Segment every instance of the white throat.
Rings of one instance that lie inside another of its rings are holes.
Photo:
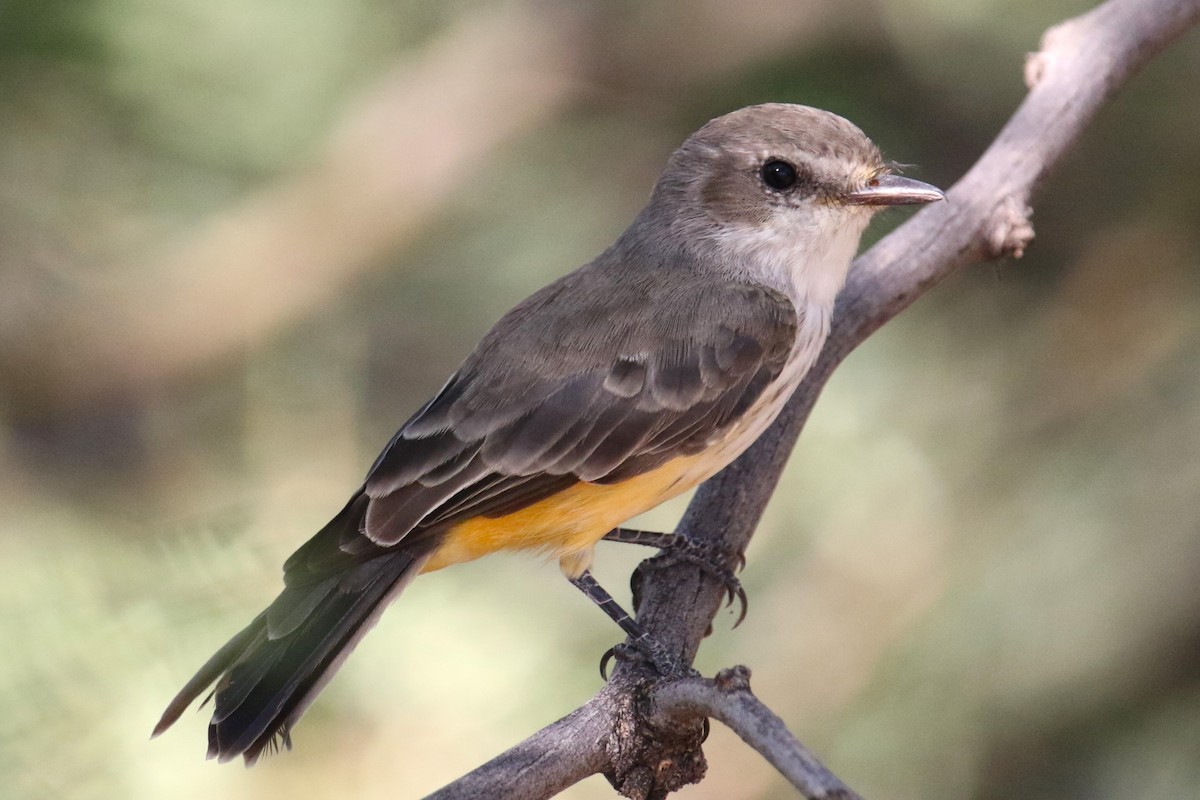
[[[724,261],[745,279],[768,286],[786,295],[800,313],[824,312],[813,315],[828,318],[838,293],[844,285],[849,266],[857,250],[861,235],[871,217],[869,213],[849,213],[843,208],[829,207],[776,215],[765,224],[754,226],[732,226],[718,229],[712,237]]]

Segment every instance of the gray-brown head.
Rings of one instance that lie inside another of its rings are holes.
[[[744,108],[712,120],[687,139],[672,156],[637,227],[643,235],[671,237],[721,269],[784,291],[794,299],[830,304],[841,285],[863,229],[875,211],[890,205],[925,203],[944,198],[936,187],[896,175],[877,148],[857,126],[830,112],[799,105],[773,103]]]

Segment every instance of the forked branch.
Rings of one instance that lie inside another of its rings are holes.
[[[782,720],[751,692],[749,683],[750,671],[743,665],[720,671],[714,679],[685,678],[667,682],[653,693],[648,722],[660,728],[684,724],[698,716],[721,721],[758,752],[808,798],[827,800],[862,800],[792,735]]]

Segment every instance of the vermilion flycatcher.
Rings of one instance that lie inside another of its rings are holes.
[[[417,575],[505,549],[532,550],[557,556],[565,574],[596,600],[602,593],[588,572],[596,543],[618,525],[712,476],[747,448],[769,425],[816,358],[828,334],[833,306],[868,220],[882,207],[943,199],[933,186],[896,175],[860,129],[834,114],[802,106],[769,103],[736,111],[706,123],[673,154],[647,205],[620,238],[598,258],[530,296],[499,321],[436,396],[401,427],[342,511],[284,563],[284,589],[274,602],[213,656],[170,704],[154,732],[164,731],[215,680],[215,707],[209,730],[209,757],[255,759],[290,728],[389,602]]]

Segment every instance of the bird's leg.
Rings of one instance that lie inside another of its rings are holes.
[[[584,570],[581,575],[567,579],[614,621],[630,639],[630,645],[650,662],[660,674],[666,677],[695,674],[689,665],[671,653],[639,625],[594,578],[590,571]],[[605,653],[600,665],[601,676],[607,679],[606,669],[610,656],[623,654],[624,646],[619,645]]]
[[[635,611],[640,606],[641,582],[644,577],[644,570],[658,569],[680,563],[690,563],[700,568],[722,581],[726,588],[728,604],[738,599],[740,607],[739,616],[733,627],[737,627],[745,619],[748,605],[747,595],[735,573],[745,565],[744,554],[732,555],[712,545],[695,541],[685,536],[623,528],[615,528],[604,536],[602,540],[651,546],[660,549],[659,554],[639,564],[631,577]]]
[[[627,528],[615,528],[604,535],[603,540],[608,541],[648,546],[660,549],[665,549],[674,545],[677,541],[675,534],[639,530]]]

